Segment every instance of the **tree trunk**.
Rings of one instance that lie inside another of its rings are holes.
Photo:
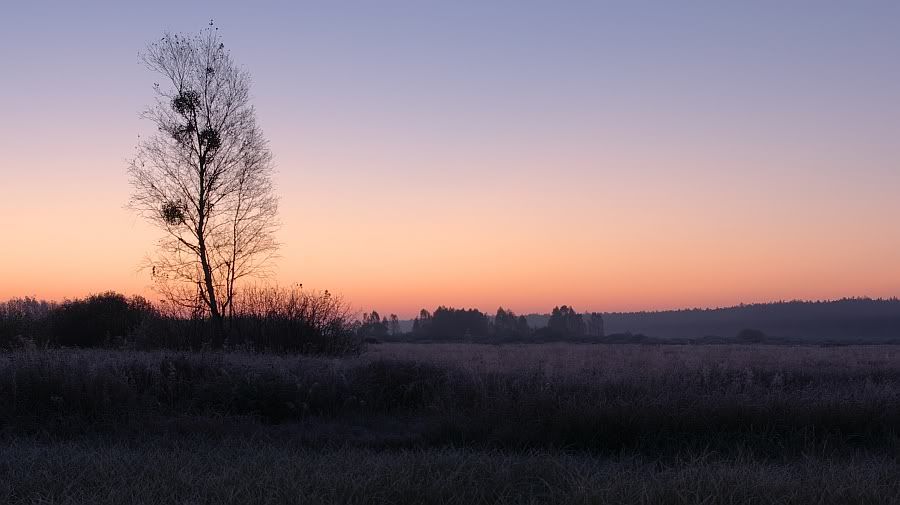
[[[215,290],[211,268],[210,267],[204,240],[200,234],[199,246],[201,265],[203,272],[207,298],[206,302],[210,311],[210,315],[212,326],[212,334],[211,345],[213,349],[222,349],[224,341],[224,321],[218,305]]]

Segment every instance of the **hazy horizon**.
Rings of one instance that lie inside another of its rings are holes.
[[[149,275],[137,266],[153,250],[159,232],[124,208],[130,191],[126,166],[139,137],[153,130],[138,114],[151,103],[154,75],[137,62],[137,52],[167,31],[197,33],[213,18],[236,61],[253,75],[253,105],[276,160],[275,189],[281,200],[277,282],[342,293],[355,307],[408,317],[440,305],[543,314],[557,304],[570,304],[580,311],[618,311],[713,307],[791,299],[900,296],[900,197],[900,64],[900,4],[889,2],[849,5],[841,2],[674,5],[666,3],[621,5],[463,2],[443,5],[396,2],[343,9],[334,5],[281,3],[20,4],[8,6],[0,23],[0,58],[9,77],[0,83],[0,230],[0,300],[18,296],[59,299],[110,290],[151,296]]]

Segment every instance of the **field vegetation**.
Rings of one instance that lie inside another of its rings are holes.
[[[459,504],[685,504],[895,504],[900,496],[900,466],[895,459],[863,455],[840,460],[813,456],[787,461],[766,461],[740,456],[726,458],[708,453],[671,461],[632,455],[604,459],[583,453],[537,450],[503,451],[453,447],[433,449],[308,448],[280,438],[209,440],[198,438],[147,437],[127,443],[96,439],[53,443],[20,439],[0,450],[0,501],[13,505],[38,503],[124,505],[169,503],[184,504]]]
[[[617,503],[896,503],[900,493],[896,475],[900,445],[900,346],[742,346],[379,344],[354,357],[305,357],[293,355],[116,350],[18,350],[0,358],[0,430],[4,444],[0,464],[0,500],[10,503],[152,503],[149,497],[182,503],[291,503],[306,495],[311,503],[536,503],[540,502]],[[66,466],[68,476],[48,487],[37,484],[59,471]],[[255,477],[254,468],[265,468],[264,477]]]

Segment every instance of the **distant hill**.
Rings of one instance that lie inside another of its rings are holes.
[[[627,332],[661,338],[698,338],[712,336],[731,338],[744,329],[750,328],[760,330],[768,336],[795,340],[818,341],[863,341],[880,342],[900,339],[900,299],[847,298],[833,301],[785,301],[734,306],[726,308],[636,312],[619,312],[603,313],[607,335]],[[533,328],[546,326],[549,314],[532,314],[525,317]]]

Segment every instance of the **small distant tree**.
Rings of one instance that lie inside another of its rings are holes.
[[[548,328],[552,334],[558,337],[580,337],[584,335],[586,330],[585,323],[582,316],[576,312],[574,308],[565,305],[556,307],[552,310],[550,318],[548,322]]]
[[[400,324],[397,314],[391,314],[389,322],[389,329],[391,336],[396,336],[400,335],[401,331]]]
[[[456,309],[452,307],[438,307],[433,314],[434,323],[433,324],[435,332],[437,336],[448,337],[457,337],[462,336],[466,338],[477,337],[486,337],[489,333],[489,319],[485,314],[476,309]]]
[[[493,320],[493,333],[496,338],[503,339],[520,339],[529,337],[531,330],[524,316],[518,316],[511,310],[506,310],[501,307],[499,307]]]
[[[592,312],[589,317],[587,323],[587,332],[589,336],[596,337],[604,337],[604,321],[600,313]]]
[[[370,313],[364,313],[363,315],[361,324],[358,331],[360,336],[370,338],[384,338],[388,333],[388,322],[387,318],[381,318],[377,311],[373,311]]]
[[[271,180],[272,158],[267,142],[256,122],[254,109],[250,103],[250,75],[234,62],[212,23],[196,37],[168,33],[148,46],[140,56],[143,63],[161,78],[154,88],[156,100],[142,115],[158,128],[155,134],[140,141],[129,170],[133,192],[129,206],[163,231],[157,254],[148,261],[157,288],[167,300],[188,309],[207,314],[220,328],[225,317],[232,312],[237,283],[245,278],[266,275],[277,246],[275,239],[277,204]],[[216,344],[221,345],[221,334],[219,330]]]
[[[419,316],[414,319],[412,331],[414,335],[419,337],[428,336],[432,329],[432,314],[424,308],[420,310]]]

